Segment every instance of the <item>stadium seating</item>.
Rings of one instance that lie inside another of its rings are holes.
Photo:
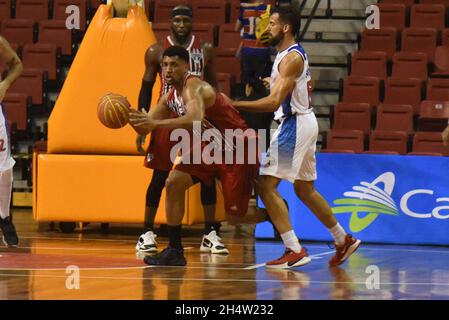
[[[216,25],[220,25],[225,24],[226,20],[226,3],[221,0],[193,0],[193,9],[194,19],[195,23],[208,23]]]
[[[353,103],[367,103],[373,106],[377,106],[380,102],[380,82],[378,78],[372,77],[361,77],[351,76],[344,80],[344,86],[343,93],[342,102]]]
[[[387,76],[387,56],[385,52],[358,51],[354,53],[352,57],[351,74],[353,76],[364,76],[377,77],[384,80]]]
[[[418,122],[418,131],[435,131],[442,132],[446,127],[448,123],[449,115],[449,101],[444,101],[426,100],[421,103],[420,112]]]
[[[0,0],[0,21],[4,20],[5,19],[9,19],[11,16],[11,0]]]
[[[396,154],[394,153],[403,155],[407,153],[407,133],[402,131],[384,131],[374,130],[370,136],[369,151],[365,152],[371,154],[375,153]]]
[[[234,25],[230,24],[224,24],[226,25],[221,25],[219,28],[219,38],[218,47],[225,48],[238,48],[240,44],[241,40],[240,34],[239,33],[234,31]]]
[[[322,149],[321,152],[326,153],[362,153],[364,149],[364,132],[357,130],[340,130],[330,129],[327,134],[327,145],[326,149]]]
[[[371,29],[373,30],[366,29],[362,32],[361,41],[361,51],[381,51],[386,52],[389,60],[391,60],[393,56],[397,49],[397,30],[394,28],[383,28],[381,29]]]
[[[449,156],[449,147],[445,146],[442,141],[442,137],[440,132],[417,132],[414,137],[413,142],[413,154],[420,153],[433,153],[445,155],[445,156]]]
[[[220,91],[224,93],[229,97],[231,97],[231,75],[228,73],[218,73],[217,75],[217,79],[219,83],[220,87]]]
[[[411,11],[410,26],[420,28],[434,28],[439,30],[443,30],[445,26],[445,9],[444,5],[438,4],[416,4],[412,6]]]
[[[426,99],[430,100],[449,101],[449,79],[430,79],[427,83],[427,92]]]
[[[48,73],[48,80],[57,80],[57,49],[56,45],[52,44],[26,44],[23,49],[23,63],[24,67],[29,68],[38,68],[42,69]]]
[[[212,24],[204,23],[197,23],[195,22],[192,27],[192,32],[201,39],[202,42],[207,42],[213,45],[214,45],[214,27]]]
[[[23,46],[26,44],[34,42],[34,24],[33,20],[27,19],[6,19],[1,22],[1,35],[6,38],[9,42],[13,42],[19,44],[17,45]]]
[[[392,77],[404,79],[405,78],[416,78],[422,80],[426,80],[428,77],[428,67],[426,55],[424,53],[416,52],[396,52],[393,58],[393,66]]]
[[[428,62],[433,62],[436,48],[437,44],[437,30],[430,28],[406,28],[402,33],[402,38],[401,51],[406,52],[421,52],[426,54]]]
[[[240,70],[240,59],[235,56],[236,50],[232,49],[217,48],[215,52],[215,69],[217,73],[230,73],[233,78],[235,79],[236,83],[240,83],[240,79],[241,75]]]
[[[21,19],[31,19],[38,22],[43,20],[47,20],[49,17],[49,0],[16,0],[16,13],[15,17]]]
[[[59,20],[48,20],[46,21],[41,21],[39,25],[39,32],[38,43],[45,44],[56,44],[57,48],[61,48],[61,53],[64,55],[72,55],[72,31],[66,28],[65,21]]]
[[[413,109],[414,114],[418,114],[420,109],[420,103],[422,99],[422,81],[418,79],[396,78],[389,78],[385,83],[385,91],[384,104],[404,104],[411,105]]]
[[[413,125],[413,110],[412,106],[408,105],[380,104],[377,109],[376,131],[403,131],[408,134],[412,134],[414,130]]]
[[[171,12],[173,8],[181,4],[185,4],[190,5],[192,4],[192,1],[184,0],[156,0],[155,2],[154,17],[154,22],[159,23],[165,23],[171,20]],[[195,22],[197,17],[195,15]]]
[[[44,88],[46,79],[46,73],[44,74],[43,70],[39,69],[27,69],[25,68],[22,73],[17,80],[13,83],[8,91],[10,93],[24,93],[32,98],[32,104],[37,105],[43,104],[45,96]]]
[[[439,46],[436,48],[435,55],[435,60],[434,62],[435,70],[432,74],[431,77],[438,77],[449,78],[449,47],[447,46]]]
[[[159,43],[164,43],[165,40],[167,36],[169,36],[171,33],[171,24],[166,22],[162,23],[163,22],[159,23],[153,23],[152,25],[152,29]]]
[[[382,29],[386,27],[391,27],[395,28],[399,31],[401,31],[405,28],[406,24],[406,7],[404,4],[388,3],[382,3],[378,5],[380,12],[380,26]]]
[[[28,123],[27,114],[27,95],[25,94],[11,93],[7,93],[4,98],[2,102],[3,108],[7,119],[17,125],[17,130],[21,130],[25,131],[27,128],[27,121]]]
[[[370,134],[371,129],[371,114],[372,108],[369,104],[365,103],[340,103],[335,106],[334,117],[334,122],[333,129],[339,130],[343,129],[348,130],[358,130],[362,131],[366,135]]]
[[[386,3],[403,4],[407,6],[410,6],[414,4],[415,2],[415,0],[382,0],[380,2],[382,3]]]

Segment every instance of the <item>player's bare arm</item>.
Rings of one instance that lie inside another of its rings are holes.
[[[6,92],[12,84],[20,75],[23,69],[22,63],[14,50],[10,46],[7,40],[0,36],[0,59],[5,62],[8,68],[7,74],[3,81],[0,82],[0,102],[3,101]]]
[[[449,124],[443,132],[442,135],[443,141],[446,146],[449,146]]]
[[[240,110],[256,112],[275,112],[288,95],[294,88],[297,76],[301,74],[304,67],[304,63],[301,56],[295,52],[291,52],[284,58],[279,67],[280,76],[278,77],[270,91],[270,95],[261,99],[254,101],[233,101],[233,105]]]
[[[210,85],[219,90],[220,90],[219,85],[217,78],[216,73],[214,66],[214,61],[215,55],[214,50],[212,44],[208,43],[204,43],[203,48],[205,56],[206,64],[204,68],[204,80],[210,84]]]

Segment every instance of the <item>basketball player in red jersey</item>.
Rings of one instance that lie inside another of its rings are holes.
[[[190,55],[189,66],[190,73],[206,81],[214,87],[218,85],[215,73],[213,69],[213,49],[210,43],[201,44],[199,38],[192,34],[192,9],[187,6],[181,5],[173,8],[171,24],[172,34],[165,39],[163,45],[156,44],[148,48],[145,55],[145,62],[146,68],[139,97],[139,110],[148,109],[152,99],[152,91],[157,75],[161,73],[160,65],[163,49],[173,45],[179,45],[187,49]],[[157,252],[157,246],[156,235],[154,231],[154,222],[162,191],[173,164],[170,159],[170,150],[174,143],[169,140],[171,129],[158,129],[152,132],[150,144],[145,157],[145,166],[154,170],[152,179],[147,191],[144,228],[143,233],[140,237],[136,246],[136,251],[148,253]],[[201,252],[208,252],[220,254],[229,254],[228,250],[222,242],[219,236],[220,223],[215,223],[215,215],[216,193],[215,185],[208,186],[201,184],[201,199],[205,214],[205,229],[200,248]],[[143,147],[145,136],[138,135],[136,143],[139,151],[144,154]],[[169,91],[170,87],[162,76],[161,96]]]
[[[166,187],[167,196],[166,207],[168,227],[169,246],[159,254],[152,257],[145,257],[145,263],[151,265],[186,266],[181,239],[181,225],[184,213],[185,201],[184,192],[199,181],[209,184],[215,183],[215,179],[221,180],[227,220],[232,224],[249,223],[256,223],[266,221],[268,217],[266,210],[248,206],[254,182],[257,176],[259,165],[258,160],[251,164],[248,155],[249,146],[257,142],[257,136],[254,131],[250,133],[245,122],[236,109],[231,106],[225,96],[215,90],[212,86],[196,77],[189,74],[188,69],[190,57],[188,52],[185,48],[178,46],[172,46],[165,50],[163,54],[162,66],[164,77],[168,84],[172,86],[169,92],[161,97],[157,106],[151,109],[149,113],[138,111],[133,109],[130,114],[130,123],[137,131],[147,133],[160,128],[184,128],[191,134],[196,124],[201,123],[202,128],[219,130],[222,136],[226,129],[241,130],[241,134],[237,135],[234,141],[244,141],[245,149],[236,151],[245,153],[243,163],[222,164],[214,162],[207,165],[203,159],[199,164],[190,164],[187,160],[198,145],[192,144],[189,151],[182,154],[182,162],[174,167],[167,180]],[[234,146],[231,150],[236,150],[234,143],[224,138],[222,145],[229,145]],[[205,142],[201,142],[201,155],[205,146]],[[235,151],[232,153],[234,161],[238,156]],[[258,158],[256,153],[254,159]]]

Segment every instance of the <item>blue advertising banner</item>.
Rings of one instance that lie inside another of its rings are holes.
[[[346,231],[366,242],[405,244],[430,244],[449,245],[449,157],[412,156],[333,154],[317,154],[317,163],[318,179],[315,184],[316,188],[329,203],[337,219]],[[333,241],[326,228],[296,196],[291,183],[283,181],[278,189],[289,204],[292,225],[300,240]],[[268,222],[256,226],[256,238],[273,238],[273,229]]]

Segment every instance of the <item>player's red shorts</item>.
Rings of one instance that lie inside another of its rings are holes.
[[[169,171],[173,168],[173,162],[171,161],[170,154],[172,147],[176,145],[177,141],[170,141],[170,135],[173,129],[167,128],[169,129],[164,128],[162,129],[156,129],[152,131],[151,136],[149,147],[148,147],[144,161],[144,165],[145,167],[158,170]]]
[[[203,182],[209,185],[215,184],[215,178],[221,181],[225,209],[228,214],[237,215],[241,216],[246,214],[255,181],[258,175],[259,167],[258,156],[255,157],[256,163],[252,164],[246,163],[249,160],[245,151],[245,163],[241,164],[187,164],[181,163],[176,165],[174,169],[188,174],[199,179]]]

